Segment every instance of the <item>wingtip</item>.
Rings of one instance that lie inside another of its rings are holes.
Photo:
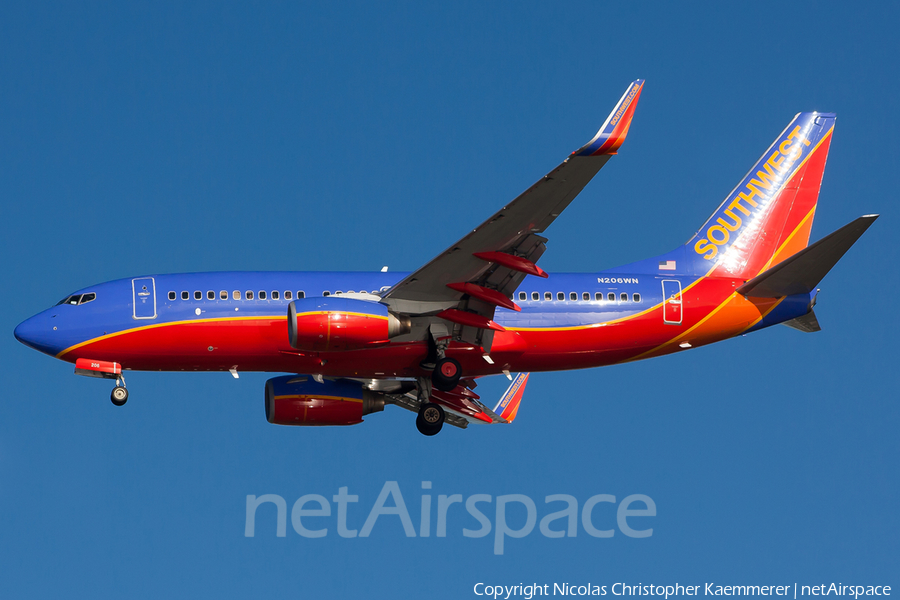
[[[525,372],[517,375],[494,409],[494,413],[498,415],[502,420],[508,423],[512,423],[515,419],[521,402],[528,379],[529,373]]]
[[[645,79],[636,79],[628,87],[620,100],[613,109],[600,129],[590,142],[572,154],[578,156],[595,156],[615,154],[626,138]]]

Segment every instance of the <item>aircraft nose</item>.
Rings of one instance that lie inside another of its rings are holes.
[[[31,345],[34,333],[34,328],[33,317],[22,322],[15,328],[14,333],[15,338],[22,343],[27,345]]]
[[[47,315],[42,313],[25,320],[16,327],[14,331],[14,335],[18,341],[30,347],[42,352],[49,354],[55,354],[55,347],[53,334],[54,330]]]

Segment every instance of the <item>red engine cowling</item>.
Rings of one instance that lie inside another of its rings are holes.
[[[284,376],[271,379],[266,382],[265,395],[265,408],[267,421],[274,424],[287,425],[322,426],[327,425],[350,425],[362,422],[362,417],[367,414],[382,411],[384,407],[384,396],[376,392],[365,390],[359,382],[344,379],[319,383],[308,376]]]
[[[409,319],[402,320],[389,312],[386,306],[380,303],[349,298],[333,297],[299,299],[290,303],[288,309],[288,328],[290,344],[294,349],[310,351],[336,351],[353,349],[380,343],[387,343],[391,338],[410,331]]]

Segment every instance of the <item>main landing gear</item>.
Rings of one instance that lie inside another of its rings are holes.
[[[441,406],[432,402],[428,402],[421,405],[416,421],[416,426],[420,433],[427,436],[433,436],[440,432],[444,423],[445,415]]]
[[[432,383],[434,387],[441,391],[447,392],[451,391],[457,387],[462,373],[460,363],[454,359],[445,357],[438,360],[432,373]]]
[[[460,363],[454,359],[447,357],[445,353],[449,345],[451,337],[446,327],[440,324],[432,324],[429,329],[429,356],[421,363],[422,369],[432,369],[431,384],[440,391],[449,392],[456,388],[459,383],[462,372]]]
[[[116,385],[113,389],[110,396],[111,402],[116,406],[122,406],[127,402],[128,396],[128,392],[125,386],[124,377],[121,376],[116,379]]]
[[[446,416],[443,408],[438,404],[432,401],[432,388],[444,392],[449,392],[455,389],[459,384],[462,373],[461,365],[457,360],[448,357],[444,354],[451,340],[450,334],[445,325],[439,324],[431,324],[429,330],[429,353],[425,360],[421,363],[421,367],[425,370],[431,369],[431,377],[418,377],[417,382],[419,408],[416,420],[416,426],[420,433],[427,436],[436,435],[442,428]]]
[[[416,426],[420,433],[427,436],[433,436],[440,432],[445,420],[445,414],[443,408],[439,405],[431,401],[432,389],[432,381],[426,377],[419,377],[417,380],[417,388],[419,404],[418,414],[416,420]]]

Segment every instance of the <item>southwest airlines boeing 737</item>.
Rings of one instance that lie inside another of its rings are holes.
[[[268,422],[287,425],[351,425],[391,404],[416,412],[419,432],[434,436],[445,422],[464,429],[469,424],[513,422],[530,372],[597,367],[680,352],[781,323],[807,333],[820,330],[814,311],[818,283],[878,216],[865,215],[809,246],[810,233],[835,122],[834,113],[798,113],[689,242],[667,253],[603,272],[547,274],[537,264],[548,240],[542,234],[617,151],[627,135],[644,83],[633,81],[593,139],[475,229],[415,272],[218,272],[143,276],[93,285],[77,291],[16,327],[15,338],[36,350],[75,364],[76,374],[115,379],[111,400],[118,406],[127,402],[124,370],[195,371],[257,371],[290,373],[266,381],[265,410]],[[513,383],[492,409],[474,393],[477,377],[505,373]]]

